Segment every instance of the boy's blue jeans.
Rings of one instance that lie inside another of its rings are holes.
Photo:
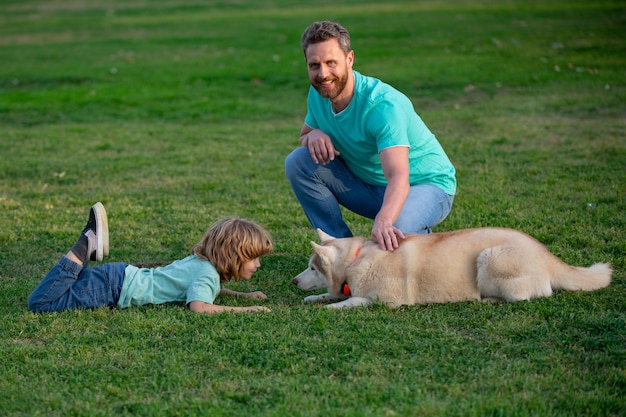
[[[63,256],[59,262],[52,268],[30,295],[28,301],[28,309],[37,312],[48,312],[82,308],[87,309],[104,306],[115,306],[119,300],[127,264],[120,262],[102,264],[92,268],[84,267]]]
[[[340,157],[325,165],[314,163],[307,147],[298,147],[288,155],[285,162],[286,175],[296,196],[313,228],[319,228],[333,237],[351,237],[352,233],[343,219],[340,206],[367,218],[374,219],[381,208],[386,187],[367,184],[353,174]],[[443,221],[450,212],[454,196],[446,194],[441,188],[431,184],[412,185],[403,209],[393,225],[405,233],[430,233],[432,227]]]

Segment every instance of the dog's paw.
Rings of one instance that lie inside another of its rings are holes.
[[[359,307],[366,307],[371,304],[371,300],[367,298],[361,297],[350,297],[343,301],[326,305],[327,308],[336,309],[346,308]]]
[[[325,305],[326,308],[331,309],[340,309],[345,308],[348,306],[341,304],[343,303],[333,303]]]
[[[305,297],[303,301],[307,304],[320,302],[325,300],[326,299],[325,296],[327,294],[324,294],[320,295],[312,295]]]

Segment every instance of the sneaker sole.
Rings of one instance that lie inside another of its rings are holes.
[[[108,221],[106,211],[103,205],[99,202],[92,206],[93,211],[94,210],[96,222],[96,229],[95,231],[97,240],[96,253],[96,261],[102,261],[104,257],[109,255]]]

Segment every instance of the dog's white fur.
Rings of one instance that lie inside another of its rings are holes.
[[[396,307],[403,305],[456,302],[470,300],[497,300],[516,301],[550,296],[555,289],[590,291],[606,287],[610,283],[612,270],[608,263],[598,263],[586,268],[569,266],[548,251],[540,242],[525,234],[511,229],[495,228],[478,228],[422,235],[408,235],[394,252],[381,250],[374,242],[361,237],[335,238],[317,229],[321,244],[311,242],[314,251],[310,259],[308,268],[291,280],[302,290],[328,289],[326,294],[307,296],[304,303],[333,300],[344,300],[326,305],[331,308],[365,306],[377,301]],[[351,291],[350,296],[343,295],[340,290],[345,282]]]

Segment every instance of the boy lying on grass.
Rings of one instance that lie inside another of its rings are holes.
[[[88,223],[71,250],[57,262],[30,295],[28,301],[29,309],[36,312],[61,311],[71,309],[89,309],[104,306],[114,306],[125,308],[134,305],[156,304],[184,301],[190,310],[201,313],[218,313],[226,311],[269,311],[268,307],[258,306],[240,307],[220,306],[213,303],[218,294],[260,299],[266,299],[265,294],[259,291],[244,293],[221,288],[221,284],[231,280],[250,279],[260,266],[259,258],[271,252],[273,246],[269,233],[260,226],[250,221],[237,218],[225,218],[211,226],[200,241],[192,248],[189,256],[159,268],[142,268],[121,262],[105,263],[91,268],[87,267],[89,261],[101,261],[109,254],[108,221],[104,206],[99,202],[91,207]]]

